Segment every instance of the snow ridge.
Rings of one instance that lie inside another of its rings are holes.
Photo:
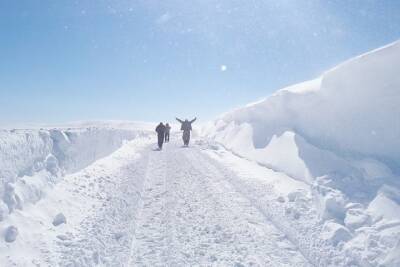
[[[340,251],[343,257],[356,264],[364,266],[381,264],[397,247],[395,240],[400,239],[400,227],[396,226],[400,219],[398,211],[400,206],[400,120],[400,77],[398,73],[400,66],[400,40],[384,47],[354,58],[326,72],[319,78],[282,89],[263,100],[224,114],[203,128],[202,135],[222,145],[234,153],[277,171],[284,173],[311,186],[310,191],[319,220],[320,238],[325,239],[334,247],[331,251]],[[362,242],[370,242],[368,246],[364,246]],[[399,260],[391,263],[395,267]]]
[[[97,160],[110,154],[121,146],[125,140],[130,140],[147,135],[148,131],[139,130],[90,127],[79,129],[4,130],[0,130],[0,197],[0,221],[16,209],[22,209],[26,203],[34,203],[41,199],[46,190],[54,185],[67,173],[77,172]]]

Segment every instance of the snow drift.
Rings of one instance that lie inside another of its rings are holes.
[[[55,184],[66,173],[72,173],[84,168],[100,158],[107,156],[119,148],[125,140],[129,140],[149,134],[146,127],[133,129],[129,127],[114,128],[112,124],[104,124],[100,127],[79,123],[80,128],[54,129],[0,130],[0,221],[4,219],[6,215],[17,209],[22,209],[25,203],[37,202],[41,198],[47,188]]]
[[[398,73],[400,66],[400,41],[388,46],[352,59],[325,73],[318,79],[285,88],[264,100],[226,114],[217,120],[213,126],[217,138],[224,139],[221,135],[228,128],[229,124],[234,123],[234,130],[238,135],[239,129],[245,123],[250,124],[252,139],[255,148],[264,148],[274,136],[279,137],[286,131],[292,131],[300,135],[310,143],[324,149],[332,150],[343,155],[365,156],[379,159],[384,161],[397,170],[400,165],[400,124],[398,119],[400,112],[400,77]]]
[[[399,255],[393,260],[393,253],[398,250],[398,244],[394,241],[400,239],[400,190],[400,104],[400,41],[352,59],[326,72],[319,78],[282,89],[263,100],[224,114],[204,127],[202,134],[220,143],[238,155],[255,161],[274,170],[282,172],[311,186],[316,208],[319,212],[322,224],[328,225],[333,221],[341,227],[324,227],[334,233],[346,233],[346,238],[342,238],[340,244],[334,240],[334,235],[329,235],[333,245],[338,247],[358,264],[368,266],[386,262],[398,262]],[[366,246],[364,242],[373,243]]]

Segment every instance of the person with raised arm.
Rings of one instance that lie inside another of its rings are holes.
[[[165,128],[165,143],[169,142],[170,137],[170,133],[171,127],[168,123],[166,123]]]
[[[183,139],[184,146],[188,147],[190,140],[190,132],[192,129],[192,123],[196,121],[197,118],[194,118],[194,119],[190,121],[187,119],[184,120],[184,121],[178,118],[176,118],[177,121],[181,123],[181,131],[183,131],[182,139]]]

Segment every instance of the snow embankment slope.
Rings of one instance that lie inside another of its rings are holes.
[[[97,160],[110,154],[119,148],[125,140],[131,140],[149,134],[148,128],[144,127],[134,129],[127,127],[114,128],[114,124],[103,124],[98,127],[93,126],[87,127],[83,124],[79,124],[83,128],[12,130],[0,130],[0,221],[16,209],[23,209],[24,204],[37,202],[42,196],[46,189],[58,182],[67,173],[71,173],[82,169]]]
[[[283,172],[311,186],[316,208],[320,214],[321,222],[330,233],[321,234],[321,239],[330,239],[331,232],[342,232],[346,238],[336,240],[332,243],[353,258],[358,264],[367,266],[385,262],[389,266],[396,266],[400,261],[400,256],[394,257],[394,251],[398,251],[400,235],[400,185],[400,75],[400,41],[352,59],[326,72],[317,79],[282,89],[264,100],[243,107],[223,115],[203,129],[203,134],[220,143],[238,155],[255,161],[274,170]]]

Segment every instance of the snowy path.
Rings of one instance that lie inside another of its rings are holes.
[[[144,190],[136,224],[135,235],[132,244],[129,266],[290,266],[308,266],[307,262],[296,249],[248,200],[244,198],[224,179],[224,175],[217,170],[205,157],[197,147],[182,148],[177,144],[168,144],[163,152],[154,152],[150,154]]]
[[[217,161],[212,159],[197,146],[183,148],[177,143],[166,144],[164,151],[154,151],[148,148],[141,152],[141,157],[133,157],[129,153],[129,149],[122,149],[124,153],[110,158],[86,171],[84,185],[82,178],[78,176],[76,181],[86,194],[96,200],[77,227],[62,240],[57,241],[57,264],[63,266],[95,266],[99,264],[105,266],[311,266],[297,248],[263,214],[255,205],[234,187],[226,177],[233,173],[225,173]]]

